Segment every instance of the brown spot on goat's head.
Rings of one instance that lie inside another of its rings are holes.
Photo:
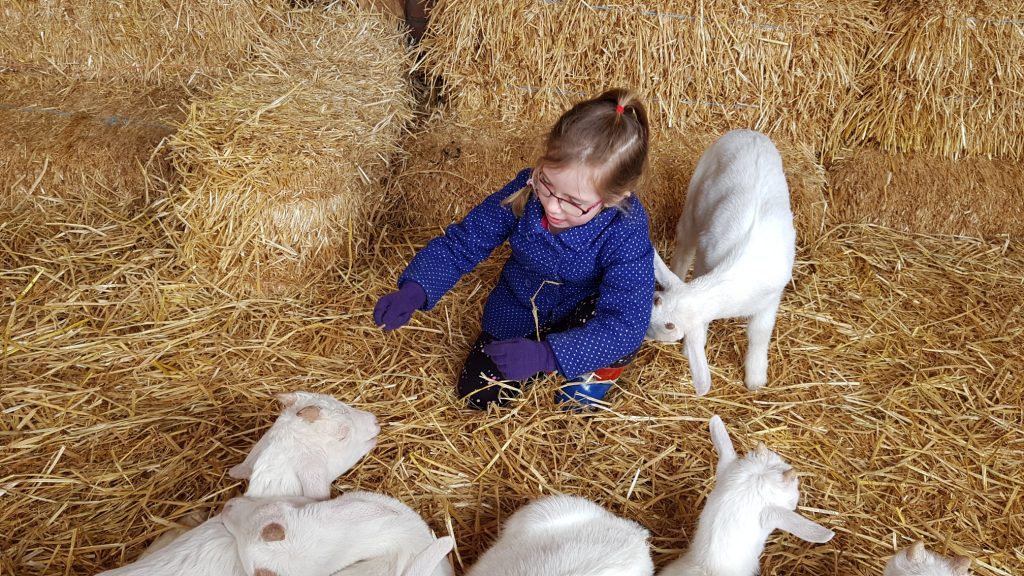
[[[279,523],[274,522],[264,526],[261,532],[261,539],[267,542],[273,542],[285,540],[285,528]]]
[[[300,417],[310,423],[315,422],[320,416],[320,408],[317,406],[307,406],[298,411],[297,414]]]
[[[656,296],[654,299],[654,305],[656,306],[660,306],[662,303],[662,299],[660,296]]]

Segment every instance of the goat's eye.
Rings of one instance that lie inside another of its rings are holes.
[[[665,325],[665,329],[668,330],[675,330],[675,325],[672,323],[666,323]]]

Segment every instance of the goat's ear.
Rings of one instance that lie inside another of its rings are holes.
[[[279,402],[283,408],[288,408],[294,405],[297,400],[297,394],[290,392],[285,393],[279,393],[274,396]]]
[[[923,540],[918,539],[909,547],[906,554],[907,558],[910,562],[916,563],[923,559],[925,548]]]
[[[262,529],[260,535],[261,539],[266,542],[276,542],[285,540],[286,536],[286,532],[284,526],[281,524],[276,522],[272,522],[265,525]]]
[[[718,415],[713,415],[709,423],[710,433],[713,445],[718,455],[718,460],[716,468],[716,475],[721,475],[724,469],[736,460],[736,453],[724,423]]]
[[[684,337],[684,348],[688,359],[696,395],[702,396],[708,393],[711,387],[711,375],[705,351],[706,337],[706,328],[705,330],[692,333],[687,333]]]
[[[952,559],[952,568],[955,574],[959,576],[968,576],[970,568],[972,562],[971,559],[965,556],[957,556]]]
[[[392,520],[401,514],[398,510],[381,502],[361,499],[357,496],[353,498],[338,498],[319,503],[313,503],[314,506],[322,506],[331,508],[334,514],[340,515],[350,522],[362,522],[381,519],[386,520]]]
[[[250,478],[253,471],[252,465],[248,462],[248,458],[247,460],[229,469],[228,473],[231,478],[239,480],[245,480]]]
[[[656,282],[666,289],[682,284],[682,280],[671,270],[660,256],[656,249],[654,252],[654,270]]]
[[[813,543],[826,543],[834,537],[834,532],[802,516],[794,511],[771,505],[761,512],[761,523],[763,528],[772,530],[777,529],[787,532],[805,541]]]
[[[402,572],[402,576],[429,576],[434,573],[440,563],[445,562],[446,555],[453,549],[455,542],[453,538],[449,536],[445,536],[434,541],[424,549],[417,553],[408,567]]]

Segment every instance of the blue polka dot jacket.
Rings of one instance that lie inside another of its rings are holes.
[[[541,326],[556,324],[570,314],[585,298],[597,293],[596,315],[582,326],[546,336],[561,373],[569,379],[606,366],[641,347],[650,317],[654,290],[653,251],[646,212],[635,195],[628,198],[626,210],[605,209],[587,223],[552,235],[542,224],[543,208],[535,196],[530,198],[520,218],[500,202],[527,185],[531,170],[522,170],[514,179],[469,212],[462,221],[448,226],[444,234],[432,240],[415,255],[399,279],[399,286],[411,280],[422,286],[427,296],[424,310],[431,310],[446,292],[505,241],[510,243],[511,255],[504,265],[499,281],[487,299],[481,328],[500,340],[534,335],[533,298]]]

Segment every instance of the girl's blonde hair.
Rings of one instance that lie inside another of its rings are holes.
[[[557,168],[568,166],[584,166],[590,169],[593,186],[604,203],[611,206],[618,206],[633,189],[643,174],[647,158],[649,141],[649,127],[645,108],[634,92],[616,87],[592,99],[578,103],[560,117],[546,137],[545,150],[537,162],[534,173],[546,166]],[[503,200],[519,218],[533,192],[530,187],[525,187]]]

